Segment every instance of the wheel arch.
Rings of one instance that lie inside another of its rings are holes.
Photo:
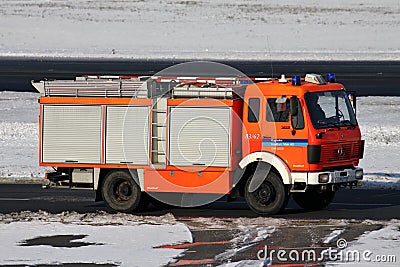
[[[239,163],[239,167],[243,170],[247,169],[248,166],[253,166],[254,164],[265,163],[269,164],[271,166],[271,170],[275,170],[282,180],[282,181],[284,185],[288,185],[292,184],[292,179],[290,170],[286,163],[280,158],[274,154],[273,153],[265,152],[255,152],[253,153],[248,155],[242,159]]]

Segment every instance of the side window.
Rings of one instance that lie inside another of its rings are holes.
[[[267,112],[266,117],[268,122],[288,122],[289,120],[290,103],[289,99],[283,100],[285,102],[282,102],[282,99],[273,98],[269,98],[267,101]]]
[[[250,98],[248,102],[248,122],[257,122],[259,121],[260,107],[260,99],[258,98]]]
[[[292,104],[291,110],[292,114],[291,119],[291,123],[294,129],[298,130],[303,129],[304,129],[305,125],[304,124],[304,118],[300,101],[297,97],[292,97],[290,100]]]

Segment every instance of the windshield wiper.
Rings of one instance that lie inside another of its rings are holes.
[[[357,124],[356,123],[352,123],[350,120],[346,119],[346,120],[341,121],[341,124],[351,126],[354,128],[356,128]]]
[[[339,122],[329,122],[325,124],[327,125],[326,126],[330,127],[334,127],[338,128],[339,131],[341,129],[340,126]]]

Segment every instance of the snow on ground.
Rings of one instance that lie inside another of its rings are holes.
[[[323,243],[325,244],[329,244],[338,240],[341,235],[345,232],[345,229],[337,229],[335,230],[334,230],[328,235],[324,238]]]
[[[338,243],[338,246],[343,248],[334,259],[338,259],[327,264],[326,266],[386,266],[399,266],[400,254],[400,224],[398,220],[393,220],[385,227],[379,230],[365,233],[352,242],[348,243],[342,239],[342,243]]]
[[[260,267],[269,266],[263,263],[265,262],[258,260],[242,260],[244,261],[234,262],[228,263],[217,266],[220,267]]]
[[[329,1],[307,0],[272,1],[249,0],[193,0],[189,1],[173,0],[142,0],[128,1],[114,0],[102,1],[80,0],[60,0],[56,1],[42,0],[1,0],[0,5],[0,56],[43,56],[123,58],[174,58],[227,59],[291,59],[322,60],[326,59],[361,60],[400,60],[400,37],[397,33],[400,25],[400,2],[396,0],[345,0]],[[112,48],[117,52],[111,55]]]
[[[276,230],[275,226],[269,226],[255,227],[254,225],[250,229],[248,225],[239,225],[238,229],[240,229],[240,234],[231,240],[230,241],[232,248],[227,250],[220,254],[216,255],[214,259],[218,261],[224,261],[231,258],[235,255],[244,251],[248,250],[257,244],[257,243],[266,239]]]
[[[0,223],[22,222],[26,222],[30,221],[34,222],[51,223],[80,224],[78,225],[96,225],[100,226],[109,225],[124,225],[135,226],[145,224],[153,225],[172,224],[176,224],[177,222],[172,214],[168,214],[161,216],[151,216],[127,214],[119,213],[115,214],[111,214],[101,211],[94,213],[88,213],[82,214],[75,212],[63,212],[58,214],[54,214],[43,211],[36,212],[26,211],[6,214],[0,214]]]
[[[173,259],[183,253],[183,249],[176,249],[156,248],[163,245],[187,243],[193,242],[191,233],[186,225],[176,222],[172,215],[168,215],[150,218],[145,216],[139,216],[123,214],[110,215],[105,213],[93,214],[85,214],[69,213],[56,215],[48,214],[44,212],[36,213],[25,212],[11,215],[1,215],[0,232],[1,239],[0,246],[0,265],[30,265],[49,264],[53,265],[79,263],[108,264],[118,266],[159,266],[176,261]]]
[[[365,179],[364,188],[387,188],[400,189],[400,166],[398,156],[398,152],[400,148],[400,123],[398,119],[400,115],[400,97],[359,97],[358,102],[358,119],[363,137],[367,141],[364,156],[360,164],[365,170]],[[0,178],[13,179],[43,179],[46,168],[38,167],[38,118],[39,106],[37,102],[39,94],[19,92],[6,92],[2,91],[0,97]]]
[[[264,234],[268,235],[271,230],[273,233],[273,225],[275,227],[283,226],[287,224],[286,220],[278,218],[264,217],[246,218],[248,217],[230,218],[220,218],[216,217],[211,219],[206,217],[187,218],[187,223],[189,224],[191,229],[197,230],[202,229],[210,229],[214,230],[225,229],[237,229],[241,230],[240,238],[232,240],[237,244],[241,244],[254,242],[259,241],[255,238]],[[250,225],[253,227],[261,227],[256,231],[252,231],[248,232],[246,227]],[[334,220],[334,224],[336,225],[340,224],[339,220]],[[186,221],[185,218],[180,218],[180,221]],[[272,228],[268,228],[268,226],[272,227]],[[264,227],[267,227],[265,230]]]
[[[141,216],[130,214],[109,214],[105,212],[82,214],[75,212],[65,212],[58,214],[53,214],[42,211],[36,212],[27,211],[18,213],[0,214],[0,235],[2,241],[0,245],[0,264],[19,265],[26,264],[30,266],[40,264],[80,263],[113,264],[117,266],[158,266],[171,262],[185,251],[180,249],[161,248],[159,246],[194,242],[189,230],[234,229],[238,230],[230,242],[231,248],[220,254],[215,256],[215,260],[226,262],[222,267],[243,266],[267,266],[268,261],[254,259],[235,262],[228,261],[238,253],[242,253],[267,239],[278,230],[282,231],[286,227],[304,227],[308,228],[315,224],[333,227],[330,237],[330,247],[336,250],[335,255],[346,257],[346,251],[359,251],[362,258],[365,251],[371,251],[373,254],[364,254],[375,260],[377,256],[395,257],[399,261],[400,223],[397,219],[389,222],[364,220],[361,224],[371,224],[384,225],[380,230],[365,233],[354,241],[348,243],[339,238],[340,244],[345,243],[346,247],[342,250],[337,250],[337,245],[331,236],[340,237],[349,221],[345,220],[309,221],[262,217],[252,218],[181,218],[179,222],[170,214],[159,216]],[[342,260],[331,262],[330,266],[342,265],[355,262]],[[365,266],[367,260],[361,260],[358,266]],[[387,262],[379,266],[398,266]]]
[[[184,250],[157,248],[163,245],[167,245],[194,242],[189,230],[237,229],[234,238],[230,240],[231,248],[220,254],[215,256],[215,260],[227,260],[238,253],[248,250],[259,242],[268,238],[281,226],[292,224],[285,219],[259,217],[255,218],[210,218],[200,217],[176,220],[172,214],[168,214],[161,216],[141,216],[130,214],[110,214],[101,211],[94,213],[80,214],[76,212],[65,212],[58,214],[53,214],[42,211],[36,212],[25,211],[17,213],[5,214],[0,214],[0,236],[2,241],[0,245],[0,265],[5,264],[15,265],[22,264],[36,265],[41,264],[80,263],[114,264],[118,266],[159,266],[167,263],[185,251]],[[342,221],[334,220],[334,225],[342,224]]]
[[[351,242],[348,242],[339,236],[344,233],[344,229],[339,229],[335,230],[327,237],[323,243],[333,244],[316,256],[314,262],[328,262],[324,265],[333,267],[338,266],[348,267],[353,266],[384,266],[386,267],[397,266],[400,259],[400,222],[397,220],[392,220],[389,222],[381,222],[385,226],[377,231],[366,232]],[[244,260],[236,262],[229,262],[221,265],[218,267],[242,267],[246,266],[263,267],[267,266],[277,259],[262,258],[262,260]],[[366,220],[361,224],[377,223]],[[296,252],[295,248],[291,251]],[[295,266],[295,264],[286,264],[291,265]],[[292,222],[286,222],[289,224]]]

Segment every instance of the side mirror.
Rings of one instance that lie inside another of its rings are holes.
[[[292,116],[297,116],[298,114],[298,104],[299,102],[297,97],[295,96],[294,96],[290,98],[290,112]]]

